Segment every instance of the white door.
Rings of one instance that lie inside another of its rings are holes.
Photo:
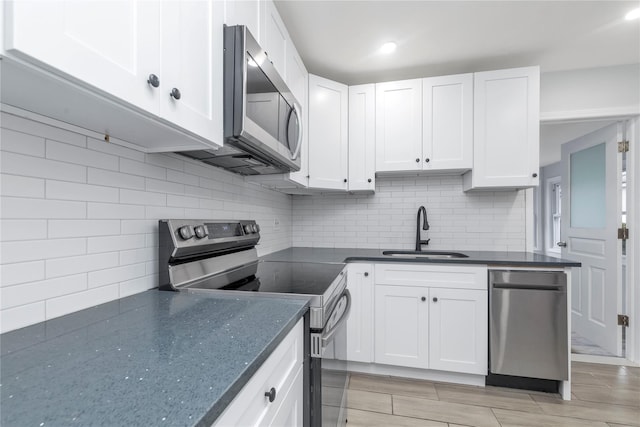
[[[260,29],[261,9],[263,6],[263,2],[259,0],[225,0],[225,24],[230,26],[233,25],[245,25],[259,44],[260,42]]]
[[[260,40],[260,44],[267,54],[268,57],[282,78],[286,81],[286,67],[285,63],[288,35],[287,30],[272,0],[265,0],[261,6],[261,13],[263,13]]]
[[[457,75],[427,78],[423,79],[423,170],[467,170],[472,168],[473,154],[473,73]]]
[[[429,346],[428,303],[429,289],[420,287],[375,285],[375,317],[374,362],[378,363],[427,369],[429,361],[428,346]]]
[[[422,154],[422,79],[409,80],[383,83],[376,84],[376,171],[403,171],[422,170],[423,161]]]
[[[161,27],[162,65],[164,80],[161,87],[160,112],[161,116],[173,123],[203,138],[222,144],[223,132],[222,127],[223,119],[222,108],[223,70],[222,66],[224,5],[220,2],[209,0],[204,1],[173,0],[161,2]],[[178,97],[170,95],[174,89],[180,92]]]
[[[439,370],[486,375],[487,371],[488,341],[488,292],[484,290],[478,290],[431,288],[429,295],[429,368]]]
[[[348,86],[310,74],[309,81],[309,187],[314,188],[337,189],[346,190],[348,175]]]
[[[621,356],[621,328],[616,324],[619,307],[619,271],[621,247],[617,239],[617,229],[620,216],[618,181],[620,166],[617,144],[622,129],[619,124],[614,124],[575,140],[562,145],[562,184],[563,188],[561,234],[563,242],[562,257],[582,263],[582,267],[573,270],[571,288],[572,330],[603,348],[614,355]]]
[[[99,1],[15,1],[4,4],[6,15],[6,48],[15,54],[40,61],[48,68],[75,78],[77,82],[94,87],[152,113],[158,114],[160,93],[168,86],[160,69],[160,32],[159,3],[155,1],[118,0]],[[158,77],[158,87],[154,88],[147,81],[152,73]]]
[[[347,335],[347,360],[360,362],[371,363],[373,360],[373,293],[374,289],[373,280],[373,265],[369,264],[359,264],[356,263],[348,265],[347,287],[351,295],[351,307],[346,327]]]
[[[349,191],[366,190],[375,190],[375,84],[370,84],[349,87],[349,156],[349,170],[348,187]]]

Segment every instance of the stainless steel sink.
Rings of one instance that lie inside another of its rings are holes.
[[[440,259],[467,258],[468,258],[468,255],[461,253],[456,252],[438,251],[399,251],[389,250],[387,251],[383,251],[383,255],[401,258],[417,258]]]

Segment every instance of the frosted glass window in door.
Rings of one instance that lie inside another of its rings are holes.
[[[570,155],[570,222],[572,228],[604,228],[606,213],[606,191],[605,142]]]

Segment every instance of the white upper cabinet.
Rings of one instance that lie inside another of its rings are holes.
[[[348,86],[310,74],[309,81],[309,186],[313,188],[347,190],[348,172]]]
[[[291,40],[289,40],[286,55],[286,65],[287,85],[300,105],[302,126],[302,145],[300,151],[301,163],[301,167],[299,171],[289,173],[289,179],[293,182],[301,185],[305,187],[308,185],[308,164],[309,154],[308,150],[309,146],[308,131],[308,95],[309,85],[308,83],[309,75],[304,64]]]
[[[160,10],[158,2],[139,2],[134,0],[81,2],[76,1],[52,2],[15,1],[4,3],[6,18],[5,48],[13,54],[37,60],[39,65],[61,72],[145,110],[157,113],[160,92],[146,82],[152,74],[159,76],[159,83],[164,85],[164,77],[160,72]]]
[[[257,0],[225,0],[225,24],[230,26],[233,25],[245,25],[256,40],[260,44],[261,12],[264,2]]]
[[[287,78],[285,60],[287,52],[287,43],[289,36],[286,28],[272,0],[266,0],[262,2],[262,24],[260,30],[260,38],[259,42],[261,47],[266,51],[268,57],[282,78],[286,81]]]
[[[448,170],[458,170],[462,171],[471,169],[473,161],[473,74],[462,74],[449,76],[426,78],[422,80],[423,92],[423,140],[422,161],[423,169],[431,171]]]
[[[376,84],[376,172],[422,170],[422,79],[409,80],[383,83]]]
[[[214,1],[171,0],[161,2],[161,70],[163,81],[159,91],[160,95],[160,116],[181,127],[209,140],[222,141],[223,128],[222,99],[223,95],[221,57],[223,46],[222,16],[221,11],[214,11]]]
[[[476,189],[511,188],[524,188],[538,185],[539,153],[539,123],[540,99],[539,66],[522,68],[475,73],[474,78],[474,149],[473,170],[464,175],[463,184],[464,190]]]
[[[348,191],[375,190],[375,84],[370,84],[349,87],[349,124],[348,185]]]
[[[156,139],[157,129],[153,129],[137,115],[124,109],[133,106],[152,116],[145,115],[144,120],[157,120],[163,126],[167,125],[212,146],[222,144],[222,82],[223,16],[222,3],[214,1],[122,1],[106,1],[10,2],[6,4],[5,50],[13,57],[25,60],[44,70],[60,75],[77,86],[64,88],[62,84],[65,80],[42,77],[32,84],[24,80],[25,102],[16,106],[30,110],[31,87],[46,87],[48,95],[55,98],[55,104],[45,99],[35,112],[125,139],[127,135],[133,137],[129,141],[143,146],[152,151],[168,151],[185,145],[185,141],[173,143],[169,128],[165,128],[166,141]],[[111,100],[127,102],[118,111]]]

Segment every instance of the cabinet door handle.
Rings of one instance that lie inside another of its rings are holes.
[[[271,403],[275,400],[276,396],[276,390],[273,386],[270,390],[264,393],[265,397],[268,397],[269,402]]]
[[[418,158],[417,157],[415,161],[417,162],[415,163],[418,163],[420,162],[420,159]]]
[[[427,163],[431,162],[430,161],[430,158],[426,158],[425,161]]]
[[[178,88],[173,88],[170,93],[170,96],[177,100],[179,100],[181,97],[181,93]]]
[[[436,297],[434,297],[433,300],[433,302],[438,302],[438,298]]]
[[[532,176],[534,178],[535,178],[539,175],[537,173],[533,173]]]
[[[346,177],[343,181],[344,181],[345,184],[347,181]]]
[[[159,87],[160,82],[158,76],[154,74],[150,74],[148,77],[147,83],[153,87],[155,88]]]
[[[372,180],[370,177],[367,181],[369,182],[367,183],[371,183],[372,181]]]
[[[426,301],[426,297],[422,296],[424,297],[421,297],[421,301],[424,301],[422,302]]]
[[[365,277],[368,277],[369,275],[368,271],[367,273],[366,271],[364,274]]]

